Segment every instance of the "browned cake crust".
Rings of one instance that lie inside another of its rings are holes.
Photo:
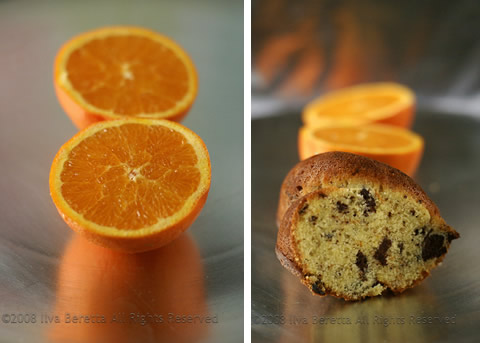
[[[314,294],[329,294],[349,300],[357,300],[324,288],[320,292],[312,289],[312,285],[306,278],[305,267],[301,265],[297,246],[292,233],[298,223],[299,217],[306,202],[316,197],[323,197],[333,187],[346,187],[350,184],[358,184],[367,183],[377,185],[382,189],[397,190],[407,195],[420,204],[430,213],[431,223],[445,233],[445,238],[446,249],[442,250],[442,254],[434,259],[434,264],[438,265],[443,259],[449,244],[452,240],[458,238],[459,234],[452,228],[448,226],[440,215],[438,208],[419,186],[409,177],[400,171],[387,165],[362,156],[343,152],[330,152],[314,156],[297,164],[288,174],[282,185],[277,216],[277,223],[279,227],[276,248],[276,254],[283,266],[301,278],[302,282],[309,287]],[[391,291],[400,292],[407,288],[412,287],[429,275],[429,270],[425,270],[410,286],[402,288],[388,287]]]
[[[393,188],[397,188],[408,192],[418,200],[424,203],[432,216],[440,217],[439,211],[437,207],[429,198],[420,186],[414,182],[411,178],[402,172],[383,163],[355,154],[344,152],[329,152],[317,155],[300,162],[288,173],[281,187],[279,204],[277,214],[277,225],[281,224],[284,214],[291,204],[300,198],[314,191],[319,190],[332,184],[345,183],[354,180],[369,180]]]

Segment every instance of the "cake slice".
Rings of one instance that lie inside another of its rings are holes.
[[[277,217],[279,228],[276,250],[278,258],[285,267],[301,278],[303,283],[315,294],[323,295],[329,294],[349,300],[356,300],[381,294],[388,289],[394,292],[401,292],[415,285],[428,276],[430,271],[443,260],[452,240],[458,238],[459,234],[445,223],[436,206],[412,179],[398,170],[379,162],[357,155],[341,152],[331,152],[314,156],[297,164],[286,177],[282,186]]]

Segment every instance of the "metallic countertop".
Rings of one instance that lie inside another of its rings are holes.
[[[301,124],[299,115],[291,113],[252,121],[252,342],[475,342],[480,341],[480,232],[478,228],[480,221],[480,121],[464,116],[418,111],[413,129],[425,138],[426,148],[416,179],[436,203],[446,221],[461,234],[461,238],[454,241],[442,265],[433,270],[431,276],[418,286],[399,295],[378,297],[358,302],[349,302],[331,297],[314,297],[299,280],[280,265],[274,250],[277,232],[275,217],[280,187],[287,172],[298,162],[297,145],[297,131]]]
[[[0,336],[0,343],[27,342],[149,342],[168,341],[243,342],[243,3],[239,1],[179,1],[175,2],[119,1],[0,1]],[[101,248],[86,242],[71,231],[59,216],[49,196],[48,176],[51,163],[57,151],[77,130],[60,108],[54,93],[52,77],[54,56],[61,45],[75,34],[101,26],[121,24],[144,26],[168,35],[181,44],[194,60],[199,74],[199,95],[183,124],[197,132],[204,140],[209,150],[212,162],[212,185],[207,203],[198,219],[182,237],[166,247],[146,254],[126,255]],[[188,323],[188,314],[193,316],[192,323]],[[59,323],[49,323],[58,316]]]

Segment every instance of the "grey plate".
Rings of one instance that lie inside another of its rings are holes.
[[[55,336],[62,342],[141,342],[157,342],[166,337],[173,342],[181,340],[194,341],[194,337],[209,342],[243,342],[243,55],[243,2],[194,1],[156,2],[88,1],[76,2],[0,1],[0,263],[0,342],[51,342]],[[61,45],[75,34],[101,26],[119,24],[145,26],[172,37],[186,49],[195,62],[199,75],[199,94],[193,107],[183,124],[197,132],[204,140],[209,150],[212,162],[212,184],[208,200],[200,216],[188,231],[188,235],[164,249],[142,255],[128,256],[103,250],[77,239],[59,216],[49,196],[48,176],[52,160],[58,150],[77,130],[63,112],[55,97],[52,78],[54,56]],[[130,313],[141,314],[133,323],[93,324],[68,323],[63,328],[46,323],[57,314],[64,323],[66,313],[81,315],[104,315],[108,321],[118,311],[117,320],[129,319]],[[168,314],[210,316],[219,323],[201,324],[177,323],[168,322]],[[142,325],[142,314],[163,315],[163,323],[155,322]],[[36,314],[36,323],[17,323],[32,315]]]
[[[297,131],[301,124],[299,116],[291,114],[253,121],[252,128],[252,342],[477,342],[480,338],[480,273],[479,231],[480,213],[479,208],[480,180],[480,122],[468,117],[447,115],[420,111],[413,129],[425,138],[426,148],[416,179],[436,203],[447,222],[459,231],[462,238],[455,241],[443,263],[420,285],[399,295],[378,297],[359,302],[349,302],[331,297],[316,297],[279,263],[274,252],[277,231],[275,217],[280,186],[287,172],[298,162],[297,147]]]

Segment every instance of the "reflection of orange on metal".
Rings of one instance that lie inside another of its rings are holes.
[[[91,343],[114,342],[118,343],[156,341],[194,342],[204,337],[209,326],[218,320],[215,316],[210,316],[207,311],[204,283],[204,273],[200,254],[195,243],[189,235],[184,234],[179,238],[161,249],[139,254],[124,254],[95,245],[76,235],[69,244],[62,258],[59,273],[55,312],[48,321],[54,321],[49,326],[49,338],[55,342],[87,342]],[[60,323],[55,323],[56,315]]]
[[[361,10],[354,3],[349,6],[330,6],[320,1],[297,6],[304,11],[292,15],[292,10],[295,6],[285,1],[262,1],[256,9],[252,25],[253,53],[253,67],[264,83],[264,88],[286,97],[307,97],[319,90],[333,90],[364,82],[381,79],[394,79],[399,78],[390,64],[389,51],[384,32],[374,25],[365,22],[364,5]],[[385,20],[384,13],[381,8],[371,8],[367,14],[374,21]]]
[[[337,31],[338,37],[336,37],[334,50],[332,51],[333,57],[333,65],[328,74],[325,84],[325,89],[335,89],[348,86],[367,80],[369,72],[367,69],[367,51],[365,51],[365,43],[360,34],[359,28],[362,26],[356,20],[353,12],[346,10],[340,10],[335,16],[334,20],[337,27]],[[368,51],[368,55],[372,55],[372,51]]]
[[[293,70],[285,83],[281,87],[280,92],[284,95],[311,95],[319,78],[324,70],[324,59],[323,52],[319,47],[313,46],[308,46],[303,52],[299,58],[297,67]]]
[[[324,71],[324,53],[322,49],[316,41],[316,21],[312,18],[307,18],[292,32],[279,34],[267,40],[255,59],[255,66],[267,84],[279,83],[279,92],[286,96],[310,94]]]
[[[304,43],[302,37],[295,33],[288,33],[271,38],[266,44],[256,59],[256,66],[260,71],[267,82],[271,82],[279,71],[286,65],[291,54],[301,48]]]

